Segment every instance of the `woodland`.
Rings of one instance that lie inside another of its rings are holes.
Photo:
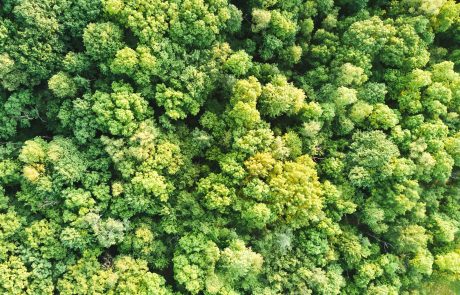
[[[460,5],[454,0],[0,0],[0,294],[37,295],[158,295],[285,295],[377,295],[460,294],[460,45]]]

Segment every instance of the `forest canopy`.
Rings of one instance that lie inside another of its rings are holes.
[[[1,0],[0,5],[0,294],[46,295],[146,294],[266,295],[299,294],[349,295],[447,294],[451,282],[460,281],[460,5],[453,0]]]

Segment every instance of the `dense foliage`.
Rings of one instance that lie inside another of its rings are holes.
[[[451,0],[12,0],[2,0],[0,6],[0,294],[253,294],[264,295],[287,294],[424,294],[430,282],[460,280],[460,5]]]

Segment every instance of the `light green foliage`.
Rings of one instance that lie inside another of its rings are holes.
[[[288,162],[276,165],[273,170],[268,181],[269,186],[272,192],[273,204],[272,210],[276,216],[280,216],[285,222],[295,228],[302,225],[308,224],[309,221],[316,221],[321,215],[322,203],[321,192],[316,173],[314,169],[314,163],[308,156],[301,156],[294,162]]]
[[[164,286],[165,280],[159,275],[149,271],[146,262],[142,260],[137,260],[123,255],[106,265],[101,265],[94,256],[90,254],[80,260],[75,264],[70,266],[63,278],[58,283],[58,289],[61,294],[130,294],[152,294],[152,293],[164,295],[172,293]],[[77,283],[82,281],[83,284]]]
[[[125,47],[117,52],[115,58],[111,64],[110,68],[113,73],[118,74],[129,74],[127,75],[133,74],[139,62],[138,55],[134,50],[128,47]]]
[[[95,122],[99,125],[102,130],[107,132],[112,135],[122,135],[127,136],[132,135],[139,123],[145,119],[150,115],[150,111],[147,106],[147,102],[142,98],[140,94],[132,92],[132,88],[127,84],[114,83],[112,86],[113,93],[108,93],[96,91],[91,98],[93,102],[92,110],[95,114]]]
[[[226,281],[228,285],[234,284],[242,286],[242,289],[250,289],[257,282],[258,276],[262,269],[263,261],[263,257],[259,254],[254,252],[249,248],[247,248],[242,240],[232,240],[229,246],[221,251],[218,268],[220,273],[220,280]],[[214,287],[210,285],[206,287],[212,292]]]
[[[372,114],[374,107],[366,102],[360,101],[353,105],[353,106],[350,112],[350,119],[355,122],[357,123],[361,123],[368,117]]]
[[[335,102],[338,108],[342,108],[346,106],[350,105],[356,102],[357,100],[356,90],[354,89],[349,88],[341,86],[337,90],[335,96]]]
[[[233,191],[227,187],[227,181],[222,175],[210,174],[208,177],[201,179],[197,186],[197,192],[201,195],[204,200],[204,202],[209,209],[216,209],[223,210],[230,205],[232,201],[235,197]]]
[[[435,262],[441,271],[446,272],[450,275],[453,275],[455,279],[458,279],[459,273],[460,275],[460,270],[458,266],[459,258],[460,260],[460,255],[456,252],[451,252],[449,253],[445,253],[447,254],[437,256]]]
[[[49,89],[53,92],[53,94],[60,98],[67,97],[71,97],[75,95],[76,93],[76,86],[75,84],[69,76],[62,72],[59,73],[51,77],[52,78],[48,81],[48,85]]]
[[[103,23],[91,23],[85,28],[83,36],[83,40],[86,52],[89,56],[95,60],[104,60],[108,58],[112,58],[115,54],[123,45],[121,40],[122,38],[122,31],[116,24],[109,22]]]
[[[384,130],[395,127],[398,123],[399,121],[396,114],[386,105],[382,104],[376,104],[373,108],[372,112],[369,117],[369,121],[371,125],[374,129],[384,129]]]
[[[185,286],[186,290],[193,294],[195,294],[204,289],[208,274],[212,274],[216,263],[220,255],[220,251],[216,244],[201,234],[197,234],[193,235],[185,236],[179,240],[179,246],[177,251],[174,256],[174,276],[177,281]]]
[[[337,83],[344,86],[355,85],[359,86],[366,82],[368,78],[367,77],[364,73],[364,70],[349,63],[347,63],[343,65],[342,66],[338,75],[339,75],[337,79]]]
[[[229,72],[239,76],[243,75],[247,73],[251,66],[251,57],[244,51],[238,51],[231,55],[227,60],[224,65],[224,69],[228,70]]]
[[[102,247],[107,248],[122,241],[125,229],[123,223],[119,221],[109,218],[104,221],[100,220],[100,217],[92,213],[90,213],[85,216],[85,221],[91,226],[92,230],[97,237],[99,243]]]
[[[201,233],[181,238],[179,242],[179,249],[174,256],[174,274],[179,283],[183,284],[186,290],[193,294],[195,294],[203,290],[210,294],[232,294],[236,292],[235,287],[241,287],[242,289],[251,290],[257,281],[257,277],[260,272],[262,267],[263,259],[261,255],[253,252],[250,248],[245,247],[244,242],[240,240],[234,240],[230,242],[229,246],[224,249],[220,250],[215,243],[208,239]]]
[[[52,178],[60,182],[67,182],[72,183],[81,180],[84,172],[87,166],[83,155],[79,153],[77,149],[69,139],[61,138],[59,137],[48,143],[40,138],[25,142],[18,159],[25,163],[24,170],[25,179],[31,182],[38,180],[34,174],[28,174],[33,170],[25,169],[29,167],[43,173],[45,179],[49,180],[46,174],[48,173],[53,174]]]
[[[122,295],[131,294],[277,295],[282,294],[334,295],[339,294],[442,294],[436,287],[441,281],[445,289],[460,278],[460,73],[460,5],[453,0],[370,1],[366,0],[130,0],[3,0],[0,9],[0,294]]]
[[[21,260],[18,257],[12,256],[9,259],[0,264],[0,272],[1,276],[0,283],[0,290],[6,294],[22,294],[27,288],[28,284],[27,279],[30,275]]]
[[[267,28],[270,22],[271,18],[271,13],[268,11],[255,8],[252,12],[252,31],[257,32]]]
[[[283,114],[294,115],[300,111],[304,104],[305,96],[304,92],[300,89],[295,88],[292,84],[288,83],[285,77],[281,76],[276,76],[271,82],[263,87],[260,100],[262,113],[272,117],[276,117]]]
[[[371,132],[356,133],[354,136],[354,140],[350,147],[351,151],[348,155],[351,169],[348,176],[352,183],[358,186],[371,186],[376,181],[386,176],[382,171],[384,169],[390,165],[399,155],[399,151],[396,145],[387,139],[384,133],[380,131],[369,131]]]
[[[429,238],[426,234],[424,228],[420,226],[416,225],[412,225],[398,229],[397,229],[399,237],[398,238],[398,246],[401,251],[408,252],[415,252],[421,249],[426,248],[427,242]]]

